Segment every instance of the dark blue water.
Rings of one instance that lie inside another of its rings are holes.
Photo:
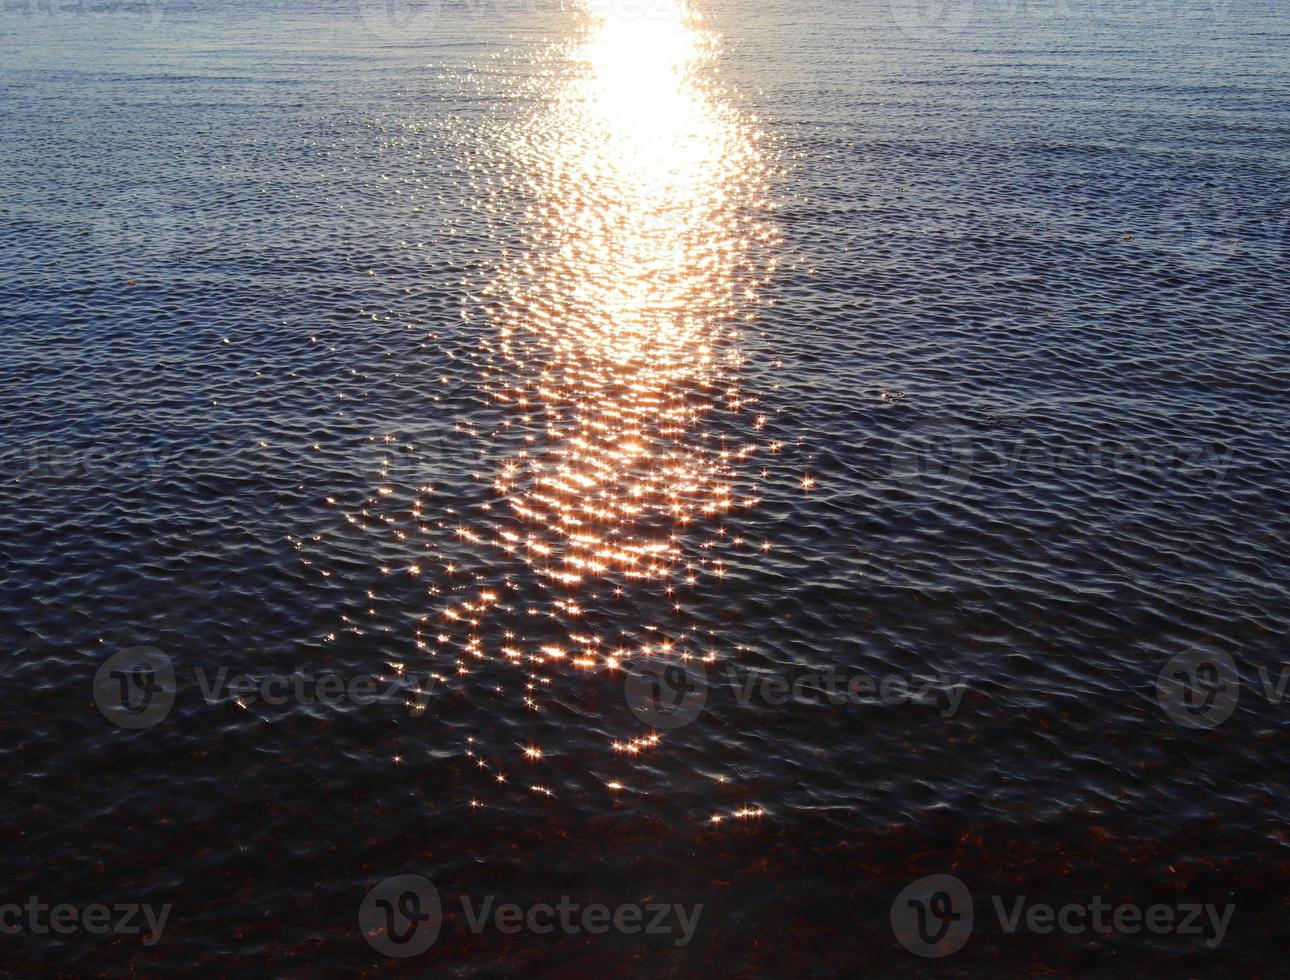
[[[575,5],[37,4],[8,1],[0,18],[0,738],[3,901],[172,903],[163,937],[22,932],[0,937],[5,968],[85,973],[410,971],[741,976],[888,974],[1275,975],[1285,954],[1287,652],[1290,91],[1286,15],[1272,2],[854,4],[837,1],[699,4],[702,22],[614,10],[615,32]],[[1008,934],[993,917],[990,895],[1049,902],[1232,903],[1223,942],[1177,934]],[[704,904],[691,942],[655,935],[472,934],[459,901],[550,902]],[[365,943],[356,918],[367,889],[393,875],[432,878],[446,911],[439,941],[418,958],[388,959]],[[915,877],[953,873],[976,897],[973,938],[947,959],[919,959],[892,935],[891,903]],[[126,689],[95,675],[118,652]]]

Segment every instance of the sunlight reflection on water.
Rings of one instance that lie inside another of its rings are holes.
[[[547,105],[517,130],[504,148],[527,183],[530,231],[523,247],[503,261],[479,298],[491,323],[481,359],[486,391],[508,413],[490,439],[519,441],[492,478],[495,494],[484,526],[459,526],[458,536],[474,544],[492,543],[527,566],[545,596],[524,610],[535,628],[501,628],[516,612],[504,590],[521,590],[514,579],[449,605],[419,633],[420,644],[454,656],[458,678],[499,656],[528,669],[522,704],[538,713],[551,668],[617,671],[639,658],[712,662],[719,654],[710,636],[685,617],[685,601],[702,581],[725,576],[726,515],[756,503],[756,488],[739,465],[757,451],[754,398],[740,392],[740,324],[753,318],[770,264],[765,257],[774,235],[765,220],[767,173],[754,125],[726,99],[713,77],[718,38],[702,28],[698,15],[680,4],[662,4],[634,17],[609,7],[589,8]],[[630,606],[647,592],[665,599],[670,620],[624,629],[622,604]],[[660,743],[658,732],[641,735],[637,724],[629,736],[611,741],[613,750],[633,755]],[[621,602],[616,616],[598,620],[592,608],[611,595]],[[538,745],[516,745],[531,764],[542,759]]]

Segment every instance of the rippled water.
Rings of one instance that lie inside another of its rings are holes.
[[[1287,530],[1290,107],[1285,16],[1273,3],[851,4],[833,0],[582,6],[549,3],[45,5],[9,2],[0,16],[1,520],[5,897],[174,903],[164,937],[27,934],[0,942],[9,969],[398,970],[748,975],[953,972],[1267,974],[1277,970],[1285,908]],[[1217,948],[1181,935],[1009,935],[987,915],[990,894],[1051,900],[1233,902],[1232,928]],[[550,902],[703,903],[692,943],[651,935],[471,934],[458,899]],[[417,959],[386,959],[365,944],[355,916],[369,887],[410,872],[432,878],[445,902],[442,938]],[[892,935],[891,903],[911,879],[954,873],[977,896],[977,931],[950,959],[920,960]],[[166,714],[100,708],[116,689],[131,706],[166,688]],[[1196,659],[1231,670],[1212,686]],[[1169,688],[1180,669],[1200,686]]]

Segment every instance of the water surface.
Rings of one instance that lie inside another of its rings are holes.
[[[164,939],[23,936],[2,946],[11,967],[260,969],[627,970],[656,975],[959,971],[1272,973],[1283,914],[1286,708],[1266,685],[1286,661],[1287,105],[1284,16],[1272,3],[956,6],[723,1],[632,16],[544,4],[328,7],[289,3],[52,10],[12,4],[0,19],[0,308],[3,733],[6,895],[175,903]],[[983,920],[964,951],[930,965],[899,947],[888,924],[891,901],[913,877],[954,872],[980,894],[1235,902],[1232,929],[1217,950],[1181,937],[1012,937]],[[554,902],[567,893],[580,901],[704,903],[692,944],[645,936],[471,936],[457,898]],[[431,876],[445,898],[444,936],[425,956],[400,964],[368,949],[354,923],[364,892],[383,877],[414,872]],[[154,727],[126,731],[96,710],[92,678],[108,655],[143,644],[165,652],[179,679],[173,710]],[[1242,686],[1233,714],[1211,730],[1177,723],[1157,700],[1161,669],[1191,651],[1231,658]],[[218,672],[411,679],[401,695],[373,705],[202,693]],[[660,665],[704,684],[702,711],[679,720],[639,710]],[[830,671],[897,691],[832,703],[818,692]]]

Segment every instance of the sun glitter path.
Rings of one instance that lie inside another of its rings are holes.
[[[492,134],[475,160],[480,201],[517,193],[530,203],[522,246],[499,265],[462,314],[489,324],[475,358],[500,423],[487,433],[462,424],[499,464],[481,478],[491,486],[478,521],[455,515],[450,523],[463,559],[445,561],[428,593],[437,607],[422,618],[415,637],[444,685],[487,707],[488,725],[453,720],[470,766],[487,782],[548,796],[574,792],[652,793],[651,769],[632,758],[659,752],[670,736],[647,728],[628,710],[623,674],[643,662],[712,663],[723,655],[718,634],[688,615],[704,584],[720,586],[729,549],[755,550],[769,545],[744,540],[724,525],[733,512],[758,502],[744,463],[759,450],[756,398],[740,392],[741,326],[753,319],[773,260],[774,233],[766,220],[767,175],[753,124],[729,104],[713,80],[717,41],[684,6],[653,5],[643,19],[585,11],[582,34],[560,53],[555,94],[523,126]],[[746,802],[730,809],[730,817],[761,814]],[[412,515],[435,506],[427,486]],[[469,805],[487,805],[482,784]]]

